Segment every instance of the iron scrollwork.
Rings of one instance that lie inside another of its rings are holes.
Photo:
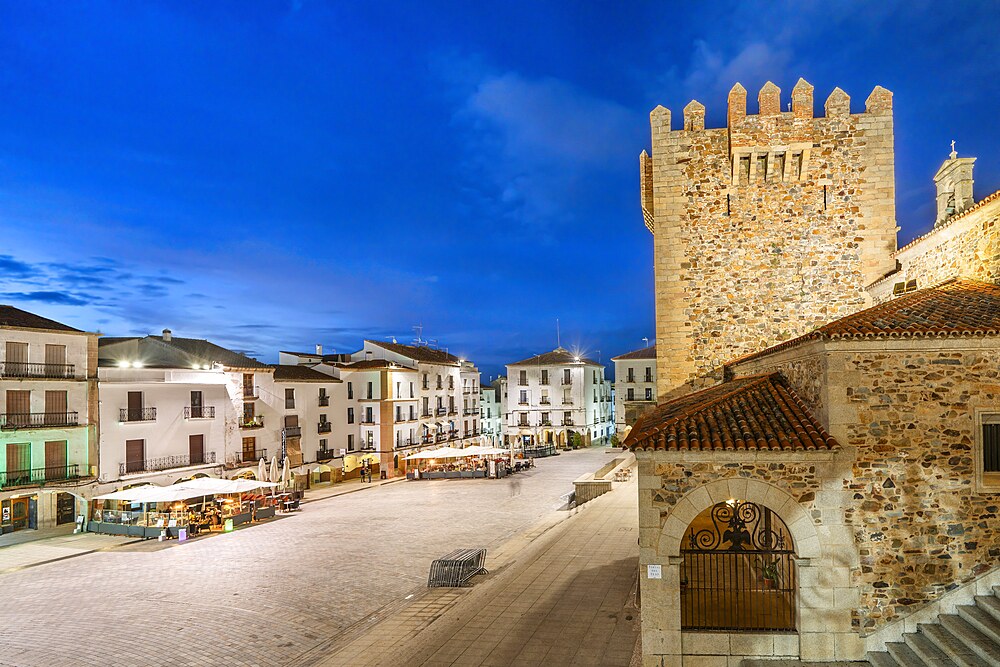
[[[778,529],[778,525],[782,523],[771,511],[749,502],[741,501],[717,503],[711,510],[711,527],[689,532],[689,549],[697,551],[766,551],[785,550],[785,538],[782,530]]]

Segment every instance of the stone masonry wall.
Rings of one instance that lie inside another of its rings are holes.
[[[877,304],[893,299],[893,287],[896,283],[917,280],[917,288],[928,287],[956,277],[970,278],[995,283],[1000,282],[1000,196],[995,195],[957,218],[944,224],[898,252],[896,256],[901,269],[875,284],[869,291]]]
[[[683,129],[671,130],[671,112],[659,106],[651,114],[653,156],[641,158],[645,180],[652,179],[652,194],[644,188],[643,213],[653,220],[656,292],[658,398],[662,400],[690,389],[695,378],[714,376],[721,363],[799,335],[868,305],[864,287],[895,266],[888,256],[895,248],[893,153],[891,93],[878,87],[867,100],[865,113],[849,114],[849,99],[839,88],[826,103],[826,118],[813,118],[812,87],[801,80],[793,92],[793,111],[780,112],[779,90],[770,83],[760,93],[761,114],[746,115],[745,91],[738,84],[730,95],[728,128],[704,129],[704,107],[694,101],[685,109]]]

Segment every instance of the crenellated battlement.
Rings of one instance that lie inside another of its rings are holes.
[[[803,121],[821,117],[814,117],[814,87],[801,77],[792,90],[790,102],[783,112],[780,89],[772,82],[767,81],[758,93],[758,114],[747,114],[747,91],[739,82],[735,84],[728,95],[727,126],[731,129],[760,118],[768,118]],[[824,104],[825,119],[850,117],[850,96],[837,86],[830,94]],[[892,93],[881,86],[876,86],[866,100],[863,114],[884,115],[892,113]],[[681,128],[673,131],[694,131],[705,130],[705,106],[693,99],[683,110],[683,124]],[[653,112],[663,117],[665,111],[666,125],[663,129],[670,132],[670,111],[659,105]]]

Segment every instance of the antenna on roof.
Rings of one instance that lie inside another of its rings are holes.
[[[649,340],[648,337],[643,337],[642,339],[644,342],[646,347],[648,348],[649,344]]]
[[[422,337],[423,326],[421,322],[419,324],[412,327],[416,334],[416,337],[413,344],[420,346],[421,345],[426,345],[427,341],[423,340]]]
[[[560,331],[559,320],[560,319],[556,318],[557,341],[557,348],[561,347],[561,340]]]

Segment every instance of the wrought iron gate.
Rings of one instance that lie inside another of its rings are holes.
[[[748,502],[736,500],[717,504],[697,517],[687,529],[682,549],[681,584],[680,598],[682,630],[719,630],[753,632],[795,630],[796,588],[794,553],[789,532],[783,521],[767,508]]]

